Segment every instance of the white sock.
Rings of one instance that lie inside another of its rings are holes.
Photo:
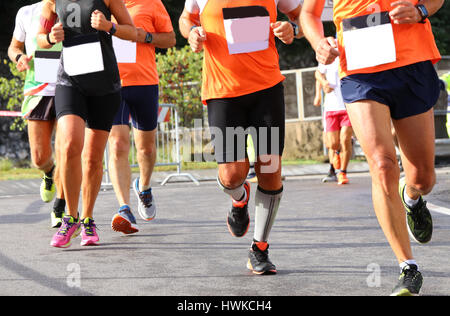
[[[143,192],[149,190],[151,187],[151,185],[144,186],[141,182],[140,180],[139,182],[139,188],[140,192]]]
[[[404,200],[407,205],[412,208],[418,204],[420,197],[419,198],[415,200],[409,197],[409,195],[407,193],[406,186],[405,186],[403,194],[404,196]]]
[[[277,215],[283,193],[283,188],[277,191],[266,191],[258,186],[255,197],[255,219],[254,240],[261,242],[267,242],[268,238]]]
[[[400,266],[401,271],[403,271],[403,269],[407,266],[412,265],[416,265],[418,270],[419,270],[419,267],[417,263],[414,259],[409,259],[411,260],[407,260],[401,263],[400,263],[399,267]]]

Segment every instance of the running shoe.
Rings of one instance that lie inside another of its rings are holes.
[[[115,214],[112,220],[111,226],[113,231],[120,232],[124,234],[131,234],[139,232],[138,226],[136,222],[136,220],[129,207],[127,206],[122,206],[119,210],[117,214]]]
[[[96,231],[96,227],[95,223],[93,219],[88,217],[81,221],[81,225],[82,229],[81,236],[82,237],[81,246],[97,246],[99,243],[99,238]]]
[[[433,232],[433,222],[432,217],[428,208],[427,207],[427,202],[420,196],[418,203],[412,208],[407,205],[404,198],[404,194],[406,185],[405,179],[401,178],[399,185],[399,190],[400,196],[406,211],[407,221],[407,225],[410,236],[417,242],[421,244],[427,243],[431,240]]]
[[[342,185],[347,184],[349,183],[349,179],[347,178],[347,174],[344,172],[339,172],[337,176],[338,181],[338,185]]]
[[[333,166],[336,170],[340,169],[341,165],[341,161],[340,154],[339,152],[335,152],[335,155],[333,156],[333,160],[332,162]]]
[[[152,190],[151,188],[143,192],[140,192],[139,187],[139,178],[136,178],[133,185],[134,191],[138,199],[138,212],[142,219],[146,221],[150,221],[154,219],[156,215],[156,208],[154,198],[152,194]]]
[[[62,211],[55,209],[54,209],[51,214],[51,227],[53,228],[57,228],[61,227],[63,221],[63,217],[65,216],[64,210]]]
[[[59,199],[57,198],[53,207],[53,210],[51,214],[51,227],[53,228],[57,228],[61,227],[63,218],[65,215],[65,207],[66,203],[63,199]]]
[[[73,217],[66,214],[63,219],[62,224],[58,231],[54,236],[50,244],[51,246],[59,248],[66,248],[70,247],[73,239],[80,235],[81,230],[81,226],[80,222]]]
[[[399,281],[397,285],[393,290],[391,296],[418,296],[423,283],[423,278],[416,265],[408,265],[403,269],[399,278]]]
[[[269,245],[265,242],[256,242],[254,241],[249,252],[249,260],[248,258],[247,268],[255,274],[260,275],[265,275],[276,274],[277,272],[275,265],[270,261],[268,255],[268,251]]]
[[[56,191],[55,185],[53,179],[54,178],[49,177],[44,174],[40,187],[40,192],[41,198],[43,202],[48,203],[52,201],[54,199]]]
[[[243,237],[247,232],[249,228],[250,224],[250,218],[248,210],[248,204],[250,196],[250,184],[246,181],[244,184],[244,189],[246,190],[247,198],[243,201],[233,201],[232,208],[228,214],[227,219],[227,223],[228,229],[232,236],[237,237]]]
[[[322,180],[323,183],[332,182],[337,182],[338,180],[338,179],[335,172],[334,172],[330,170],[326,177],[325,176]]]

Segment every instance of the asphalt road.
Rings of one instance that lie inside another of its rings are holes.
[[[110,221],[118,206],[113,191],[100,192],[96,206],[95,217],[101,240],[101,246],[88,248],[79,246],[79,238],[66,250],[52,248],[48,245],[55,230],[49,228],[51,204],[41,202],[38,194],[17,189],[14,194],[0,195],[0,295],[122,295],[157,296],[247,296],[354,295],[389,295],[399,275],[399,268],[379,226],[371,204],[370,179],[366,173],[349,174],[351,184],[341,187],[334,184],[322,184],[318,176],[287,177],[282,205],[270,239],[270,256],[280,272],[274,276],[254,276],[246,269],[247,253],[253,234],[253,225],[245,238],[235,239],[227,231],[225,220],[230,201],[217,187],[213,181],[202,182],[199,187],[189,183],[170,184],[165,187],[154,186],[154,192],[158,210],[157,219],[150,223],[138,222],[141,231],[137,235],[125,236],[111,230]],[[421,295],[450,295],[450,168],[439,168],[438,183],[434,191],[427,199],[432,205],[435,228],[433,241],[424,247],[413,243],[413,250],[426,280]],[[1,183],[14,187],[16,182]],[[133,198],[132,207],[137,204]]]

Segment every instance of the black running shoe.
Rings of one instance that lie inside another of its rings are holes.
[[[237,237],[243,237],[247,232],[249,228],[250,223],[250,219],[248,209],[248,204],[250,196],[250,186],[248,182],[243,183],[247,194],[247,198],[243,201],[235,202],[234,200],[233,203],[232,208],[228,214],[227,221],[227,225],[230,232],[232,236]]]
[[[407,214],[407,223],[409,233],[412,238],[417,242],[421,244],[427,243],[431,240],[433,231],[433,222],[432,217],[429,210],[426,205],[426,200],[425,202],[421,196],[417,204],[417,205],[412,208],[407,205],[404,198],[404,191],[406,184],[404,179],[400,179],[399,192]]]
[[[416,265],[408,265],[403,269],[399,278],[399,281],[397,285],[393,290],[391,296],[418,296],[423,283],[423,278]]]
[[[262,242],[254,242],[249,252],[249,257],[247,265],[247,268],[255,274],[260,275],[272,275],[277,273],[275,265],[269,260],[268,256],[268,252],[269,244]]]

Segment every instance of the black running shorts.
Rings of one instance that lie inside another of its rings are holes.
[[[281,156],[284,149],[285,125],[285,112],[284,89],[283,83],[279,83],[274,87],[246,95],[234,98],[212,99],[207,101],[208,109],[208,118],[215,151],[215,158],[218,163],[224,163],[240,161],[248,157],[247,155],[246,144],[247,135],[251,135],[254,143],[256,155],[259,156],[268,154]]]
[[[52,96],[42,96],[38,104],[31,112],[27,118],[28,120],[35,121],[53,121],[56,119],[55,104],[55,98]]]
[[[101,130],[109,132],[112,127],[113,120],[117,112],[121,102],[121,98],[120,91],[118,92],[102,96],[86,96],[81,93],[80,90],[74,87],[57,85],[55,98],[56,104],[56,117],[58,119],[66,115],[76,115],[82,118],[86,123],[87,128],[92,129]]]

